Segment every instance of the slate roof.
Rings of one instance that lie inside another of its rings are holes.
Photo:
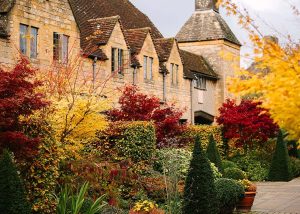
[[[175,40],[174,38],[163,38],[161,39],[155,39],[154,42],[158,55],[160,62],[164,62],[168,61],[169,58],[174,44]]]
[[[8,23],[8,14],[15,4],[15,0],[1,0],[0,3],[0,37],[4,37],[5,38],[9,36],[8,31],[7,33]]]
[[[217,11],[211,10],[204,10],[200,11],[195,11],[188,21],[184,25],[176,36],[177,42],[193,42],[200,41],[221,40],[226,40],[233,43],[237,45],[241,45],[239,41],[229,27],[225,21]]]
[[[218,79],[218,76],[214,71],[207,61],[201,56],[187,51],[181,50],[180,49],[180,54],[182,58],[184,66],[184,73],[186,77],[187,78],[192,79],[196,78],[194,74],[200,74],[203,76],[216,80]]]
[[[147,27],[145,28],[133,29],[125,30],[124,33],[130,47],[131,53],[133,55],[138,55],[140,52],[144,44],[144,42],[148,34],[151,33],[151,28]]]
[[[69,0],[71,7],[77,23],[80,29],[84,29],[83,26],[87,21],[87,20],[92,19],[108,17],[115,16],[120,16],[121,21],[123,24],[124,29],[134,29],[139,28],[150,27],[152,34],[154,38],[162,38],[163,36],[147,16],[139,10],[128,0]]]

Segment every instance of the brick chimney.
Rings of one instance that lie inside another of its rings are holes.
[[[216,5],[217,1],[218,0],[195,0],[195,7],[196,11],[215,10],[213,11],[219,12],[219,10]]]

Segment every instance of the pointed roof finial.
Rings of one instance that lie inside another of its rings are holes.
[[[213,10],[217,12],[219,12],[219,8],[218,10],[216,3],[217,5],[217,0],[195,0],[195,7],[196,11]]]

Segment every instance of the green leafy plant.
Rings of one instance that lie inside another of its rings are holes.
[[[216,194],[218,201],[220,210],[220,214],[231,214],[240,198],[243,196],[244,192],[244,188],[241,184],[234,180],[225,178],[221,178],[216,181],[215,184],[217,194]]]
[[[25,190],[22,182],[18,174],[17,169],[14,164],[11,154],[6,150],[4,150],[3,154],[0,161],[0,212],[7,214],[30,214],[31,212],[30,205],[26,199]]]
[[[133,122],[115,122],[110,124],[109,128],[105,130],[98,133],[99,142],[97,144],[98,149],[102,154],[103,157],[112,157],[119,160],[126,159],[130,159],[135,162],[142,161],[151,161],[156,148],[156,144],[155,129],[154,124],[150,122],[144,122],[137,121]]]
[[[238,165],[235,163],[231,161],[227,160],[223,160],[222,163],[223,170],[227,169],[228,168],[238,168]]]
[[[191,146],[193,146],[195,142],[195,136],[197,136],[199,137],[201,142],[201,146],[206,150],[208,146],[210,137],[212,134],[214,137],[215,142],[216,140],[216,144],[221,156],[225,155],[224,154],[224,145],[223,140],[222,131],[221,127],[217,126],[201,125],[190,125],[192,126],[188,126],[188,127],[183,136],[183,137],[188,138],[191,144]]]
[[[299,177],[300,175],[300,159],[295,158],[291,158],[290,161],[290,165],[293,177]]]
[[[290,167],[290,163],[287,147],[282,132],[280,131],[278,135],[276,147],[268,177],[270,181],[287,181],[291,180],[292,176]]]
[[[73,194],[71,190],[67,185],[63,188],[58,196],[56,196],[57,204],[56,214],[77,214],[81,213],[88,214],[96,214],[101,212],[106,205],[104,201],[106,196],[104,195],[103,195],[95,200],[92,204],[90,202],[90,206],[86,206],[84,207],[84,202],[89,201],[85,197],[87,193],[89,186],[87,182],[82,185],[82,186],[77,194],[73,195]],[[82,208],[85,208],[83,213]]]
[[[240,169],[238,168],[228,168],[224,170],[224,178],[227,178],[237,180],[241,180],[246,179],[246,173]]]
[[[208,158],[211,162],[215,164],[215,165],[221,173],[222,172],[223,172],[222,164],[220,155],[217,147],[216,142],[214,139],[213,135],[210,135],[209,140],[209,142],[206,153]]]
[[[191,159],[192,159],[192,153],[189,149],[175,148],[164,148],[166,149],[161,149],[156,151],[155,155],[154,168],[157,171],[161,173],[165,172],[168,176],[169,172],[174,173],[174,166],[176,166],[176,172],[178,175],[179,179],[183,179],[185,180],[187,175]],[[213,173],[214,180],[215,179],[222,177],[222,175],[219,171],[215,164],[210,162]],[[163,167],[165,166],[171,166],[169,167]]]
[[[210,164],[204,152],[203,152],[199,137],[197,137],[195,144],[193,153],[193,157],[191,161],[189,170],[185,185],[184,192],[184,197],[183,208],[182,210],[184,214],[199,214],[206,213],[213,214],[218,213],[216,196],[215,193],[215,187],[214,183],[213,174]]]
[[[233,159],[239,168],[246,172],[248,179],[249,179],[253,181],[262,181],[267,180],[268,176],[268,172],[270,167],[270,161],[262,158],[260,153],[255,152],[249,152],[245,155],[241,156],[237,156]]]

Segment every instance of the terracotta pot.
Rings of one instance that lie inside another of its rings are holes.
[[[252,205],[253,205],[256,194],[256,192],[245,192],[245,194],[243,198],[242,197],[236,207],[236,210],[242,212],[247,212],[251,211]]]

